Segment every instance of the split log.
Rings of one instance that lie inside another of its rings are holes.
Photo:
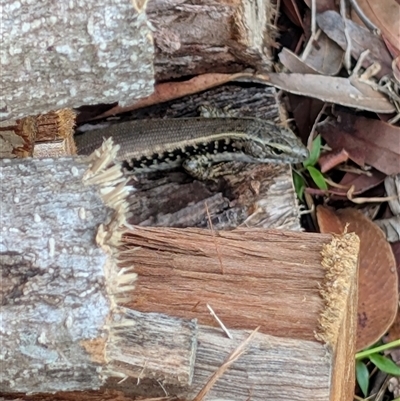
[[[228,163],[223,168],[227,173],[216,185],[209,182],[196,181],[182,173],[172,173],[141,177],[140,182],[135,182],[136,191],[130,198],[130,224],[158,226],[191,227],[207,227],[210,221],[215,229],[229,229],[242,225],[249,227],[277,228],[300,231],[300,213],[292,181],[292,174],[290,165],[246,165],[242,163]],[[231,84],[166,103],[141,109],[131,113],[129,118],[175,118],[199,115],[199,106],[210,105],[221,110],[228,106],[233,115],[258,117],[278,122],[282,113],[275,89],[256,86]],[[0,128],[0,136],[9,138],[8,145],[4,147],[3,157],[24,157],[32,155],[36,157],[56,157],[75,153],[72,135],[74,114],[70,109],[64,109],[44,115],[22,119],[14,126]]]
[[[219,379],[206,399],[241,399],[250,393],[255,400],[291,400],[295,398],[301,400],[351,400],[353,396],[355,339],[357,296],[357,272],[359,241],[355,235],[347,234],[339,238],[328,235],[249,229],[239,229],[229,232],[213,232],[191,229],[183,230],[136,227],[124,237],[129,246],[121,255],[121,265],[134,265],[139,278],[127,306],[143,312],[159,312],[174,316],[197,319],[201,325],[219,327],[207,308],[209,304],[229,330],[233,328],[235,342],[205,338],[213,335],[217,337],[219,329],[206,329],[200,325],[198,350],[192,388],[180,395],[191,399],[222,362],[230,346],[234,348],[245,335],[244,329],[260,327],[260,333],[256,337],[248,352],[257,354],[260,359],[244,356]]]
[[[178,227],[207,227],[210,221],[215,229],[230,229],[242,225],[248,227],[276,228],[300,231],[300,213],[293,185],[291,166],[287,165],[250,165],[242,163],[227,163],[223,168],[227,173],[216,185],[209,182],[196,181],[184,174],[175,172],[142,177],[135,184],[136,190],[129,199],[130,205],[130,224],[151,226]],[[223,86],[172,101],[136,110],[121,116],[121,120],[151,118],[178,118],[199,116],[199,107],[204,106],[211,106],[219,110],[228,108],[230,113],[236,116],[261,118],[279,123],[284,117],[275,88],[232,83]]]
[[[2,191],[0,200],[1,214],[0,252],[1,292],[0,333],[2,369],[0,375],[0,390],[7,392],[50,392],[99,388],[106,378],[114,376],[122,377],[129,368],[138,376],[145,363],[151,370],[151,376],[161,376],[169,383],[190,384],[193,373],[197,331],[196,322],[178,318],[139,314],[120,307],[128,290],[132,289],[136,274],[129,269],[120,269],[116,267],[117,256],[113,253],[119,243],[125,220],[127,187],[119,165],[112,165],[116,150],[107,142],[101,151],[90,159],[84,158],[0,160],[0,174],[6,191]],[[164,359],[165,367],[159,373],[159,357]],[[142,331],[149,335],[137,343]],[[132,340],[138,346],[132,354]],[[166,350],[163,358],[161,349]]]
[[[208,72],[237,72],[249,67],[262,71],[270,71],[272,65],[271,50],[276,32],[273,19],[276,13],[274,3],[269,0],[259,0],[251,2],[245,0],[225,1],[216,2],[207,0],[187,1],[154,0],[149,2],[147,8],[148,18],[155,28],[154,37],[156,51],[155,56],[155,71],[157,80],[167,80],[184,76],[196,75]]]
[[[254,400],[351,400],[354,377],[354,342],[358,240],[350,234],[339,237],[324,235],[246,229],[226,232],[135,227],[124,236],[129,243],[123,249],[115,250],[117,227],[110,222],[97,230],[97,225],[109,216],[96,191],[82,185],[84,161],[69,159],[54,160],[2,161],[2,172],[10,190],[2,193],[3,215],[2,250],[7,266],[2,266],[3,282],[2,335],[3,369],[1,373],[1,391],[49,391],[97,388],[106,377],[128,377],[118,388],[130,393],[163,394],[158,382],[168,391],[189,400],[205,385],[208,377],[255,327],[262,326],[239,359],[219,378],[207,395],[207,400],[242,399],[250,394]],[[210,304],[231,332],[234,340],[226,340],[222,332],[208,316],[204,306]],[[140,277],[134,290],[131,284],[133,276],[111,267],[116,261],[121,269],[134,267]],[[107,262],[94,246],[95,237],[109,253]],[[122,303],[135,308],[136,312],[120,307]],[[150,316],[157,325],[145,324]],[[197,318],[201,324],[198,328],[191,318]],[[108,190],[103,190],[107,198],[113,198]],[[121,217],[115,219],[120,225]]]
[[[3,43],[2,65],[1,84],[5,89],[0,106],[0,120],[8,120],[51,111],[63,107],[78,107],[82,105],[118,102],[122,105],[131,104],[134,100],[147,96],[152,92],[155,79],[162,80],[216,71],[235,72],[248,67],[265,71],[271,68],[270,46],[274,41],[274,7],[269,0],[225,2],[214,3],[205,1],[195,3],[153,1],[149,2],[119,0],[89,2],[82,7],[79,3],[62,7],[49,0],[39,6],[33,3],[23,3],[18,7],[6,2],[2,6],[2,26],[7,31]],[[157,49],[154,61],[154,41]],[[156,28],[153,39],[152,26]]]
[[[78,107],[83,104],[110,103],[116,101],[126,104],[150,94],[153,89],[154,79],[153,60],[154,52],[150,27],[140,4],[135,8],[130,1],[124,0],[100,1],[80,3],[66,3],[62,6],[51,1],[38,3],[22,2],[18,7],[6,1],[2,1],[2,27],[7,33],[3,38],[2,64],[1,84],[3,88],[0,119],[3,120],[48,112],[61,107]]]

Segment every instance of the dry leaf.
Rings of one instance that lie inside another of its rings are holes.
[[[317,13],[321,13],[328,10],[333,10],[338,9],[338,5],[337,1],[333,0],[318,0],[315,5],[316,5],[316,11]],[[309,8],[311,8],[311,0],[304,0],[304,1]]]
[[[323,107],[324,103],[319,100],[308,97],[300,96],[292,94],[288,94],[288,96],[292,112],[295,120],[299,135],[305,144],[308,139],[313,126],[320,112]]]
[[[298,56],[286,48],[283,48],[281,52],[278,55],[280,61],[289,71],[297,73],[306,74],[318,74],[318,72],[310,66]]]
[[[323,32],[319,31],[319,35],[315,38],[310,53],[305,57],[305,62],[320,74],[333,76],[338,74],[341,69],[344,56],[343,50]]]
[[[385,187],[387,196],[392,196],[396,198],[388,202],[390,209],[394,216],[384,219],[376,220],[375,222],[382,230],[385,234],[388,241],[391,242],[395,242],[400,241],[400,173],[394,176],[390,176],[386,177],[385,182]]]
[[[374,0],[357,0],[358,5],[363,12],[374,25],[378,27],[384,37],[390,42],[393,47],[397,49],[397,55],[400,55],[400,5],[394,0],[382,0],[378,1]]]
[[[386,189],[387,196],[394,196],[397,198],[389,202],[389,205],[390,209],[394,215],[400,215],[400,174],[395,175],[397,176],[390,176],[386,177],[385,182],[385,191]]]
[[[124,107],[117,106],[98,116],[92,120],[107,117],[178,98],[218,86],[231,81],[255,82],[274,86],[292,93],[314,97],[329,102],[380,113],[392,113],[394,108],[384,95],[373,90],[370,86],[360,82],[359,87],[355,88],[347,78],[318,76],[310,74],[295,74],[273,73],[266,75],[255,75],[247,73],[225,74],[211,73],[201,75],[184,82],[169,82],[157,85],[154,93],[130,106]]]
[[[383,219],[375,220],[375,222],[379,228],[383,231],[388,242],[395,242],[400,241],[400,215],[396,216],[393,216],[389,218],[385,219]]]
[[[339,188],[335,194],[340,194],[347,197],[346,193],[352,185],[354,189],[353,195],[358,195],[375,187],[382,183],[385,179],[386,175],[372,168],[369,175],[365,174],[359,174],[348,172],[344,175],[339,183],[339,185],[346,187],[342,192]]]
[[[375,224],[356,209],[344,209],[334,212],[324,206],[317,206],[317,213],[318,222],[321,232],[332,232],[341,234],[348,223],[347,232],[355,232],[360,238],[360,248],[358,305],[357,350],[361,350],[371,345],[381,338],[392,324],[397,314],[398,300],[398,280],[395,259],[391,247],[384,237],[383,233]]]
[[[370,52],[365,58],[362,64],[365,69],[375,62],[379,62],[381,69],[377,75],[378,78],[391,73],[392,69],[391,65],[392,59],[382,39],[375,35],[367,29],[346,18],[346,25],[351,41],[350,48],[352,57],[357,60],[364,51],[368,49]],[[326,34],[330,38],[335,41],[344,51],[348,46],[344,31],[344,24],[343,19],[340,14],[334,11],[327,11],[317,16],[317,21],[319,26]]]
[[[283,14],[284,13],[294,25],[301,27],[304,29],[301,14],[298,8],[296,1],[290,0],[283,0],[281,4],[281,9]]]
[[[325,153],[320,156],[318,162],[320,169],[321,172],[324,173],[328,171],[342,163],[346,162],[348,160],[349,156],[346,150],[345,149],[341,149],[339,150]]]
[[[292,72],[298,73],[309,74],[336,75],[340,70],[342,66],[343,54],[343,50],[334,42],[327,37],[321,30],[317,39],[313,41],[313,45],[311,51],[304,60],[289,50],[285,48],[280,52],[279,57],[282,64]]]
[[[345,231],[340,220],[335,213],[333,209],[325,206],[318,205],[316,214],[319,228],[321,233],[330,233],[341,234]]]
[[[367,84],[359,82],[358,87],[353,86],[348,78],[333,77],[309,74],[299,74],[293,73],[289,74],[283,73],[273,73],[266,75],[254,75],[243,73],[239,73],[232,76],[232,80],[250,82],[256,82],[274,86],[294,94],[313,97],[328,102],[364,110],[373,111],[379,113],[391,113],[395,111],[394,107],[384,95],[374,90]]]
[[[400,173],[400,128],[388,124],[382,121],[378,120],[369,119],[347,113],[338,113],[336,120],[329,118],[322,123],[318,123],[318,130],[331,148],[339,150],[343,148],[348,152],[350,159],[361,166],[367,164],[388,175]]]

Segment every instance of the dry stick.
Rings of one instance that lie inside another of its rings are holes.
[[[369,177],[373,176],[372,175],[371,171],[365,170],[363,169],[350,166],[338,166],[337,170],[341,171],[346,172],[352,173],[360,175],[365,175]]]
[[[311,33],[313,37],[315,36],[316,32],[316,0],[311,0]]]
[[[248,338],[241,343],[228,357],[224,362],[218,369],[218,370],[214,372],[206,384],[200,392],[196,396],[192,401],[202,401],[207,394],[215,383],[224,373],[230,366],[234,362],[245,352],[245,348],[257,332],[260,327],[257,327],[248,337]]]
[[[275,12],[274,22],[274,26],[278,26],[278,21],[280,14],[279,12]],[[280,10],[281,0],[277,0],[276,5],[276,10]],[[294,7],[296,11],[297,9],[297,7],[295,3],[294,2]],[[299,19],[300,21],[302,20],[300,19]]]
[[[396,200],[398,197],[395,195],[390,196],[386,197],[361,197],[353,198],[353,194],[355,190],[355,186],[353,184],[348,191],[347,194],[347,198],[354,203],[359,204],[361,204],[373,202],[373,203],[380,202],[380,203],[389,201],[394,200]]]
[[[313,46],[313,42],[318,40],[322,32],[321,29],[318,29],[315,34],[313,34],[311,35],[307,44],[305,48],[301,57],[302,60],[305,60],[311,51]]]
[[[316,129],[316,127],[319,122],[319,121],[324,113],[327,106],[327,102],[326,104],[325,102],[322,108],[318,114],[314,122],[310,133],[307,142],[307,148],[311,151],[312,145],[313,139],[314,141],[314,136]]]
[[[352,72],[351,76],[357,77],[358,72],[361,68],[365,58],[367,57],[370,52],[370,50],[369,49],[365,49],[360,55]]]
[[[349,189],[348,185],[342,185],[335,182],[328,178],[325,178],[325,181],[331,186],[335,188],[347,190],[349,190]]]
[[[377,35],[381,35],[379,28],[375,26],[371,20],[365,15],[363,11],[359,6],[356,0],[349,0],[350,3],[352,7],[358,16],[367,28]]]
[[[347,44],[345,52],[344,60],[344,64],[349,74],[350,74],[351,68],[351,40],[350,35],[348,29],[346,14],[346,9],[345,0],[341,0],[340,3],[340,13],[342,17],[344,25],[344,32]]]
[[[223,331],[225,332],[228,338],[233,339],[232,335],[230,333],[226,327],[216,314],[213,309],[212,309],[208,303],[206,305],[209,310],[211,315],[215,318],[218,323]]]
[[[301,57],[302,60],[304,61],[307,57],[311,51],[313,46],[313,42],[318,40],[319,37],[321,33],[321,29],[316,30],[316,5],[315,0],[311,0],[311,34],[308,42],[305,48]]]

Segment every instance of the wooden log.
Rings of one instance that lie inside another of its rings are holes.
[[[249,67],[262,71],[270,71],[272,66],[271,47],[274,42],[276,31],[274,26],[275,6],[270,0],[259,0],[252,2],[242,0],[211,2],[207,0],[187,1],[162,1],[158,0],[148,2],[147,13],[150,21],[155,28],[154,37],[156,51],[155,56],[155,64],[156,80],[167,80],[184,76],[196,75],[208,72],[237,72]]]
[[[300,213],[292,181],[292,174],[290,165],[246,165],[242,163],[229,163],[222,168],[227,172],[218,185],[208,182],[195,181],[185,174],[165,174],[141,177],[140,182],[135,182],[136,191],[130,198],[130,224],[182,227],[207,227],[211,221],[215,229],[229,229],[242,225],[254,227],[277,228],[300,231]],[[198,115],[200,106],[211,105],[221,110],[228,106],[233,115],[250,116],[278,121],[280,114],[279,105],[274,88],[265,88],[234,84],[230,84],[168,103],[138,110],[130,116],[134,118],[164,117],[175,118]],[[9,133],[8,138],[16,138],[14,146],[9,140],[10,152],[4,152],[3,157],[27,156],[27,152],[21,152],[20,143],[24,144],[22,149],[32,149],[28,154],[37,157],[54,157],[62,155],[70,155],[76,152],[72,138],[74,114],[69,108],[55,112],[20,120],[17,126],[0,129],[0,138],[3,131]]]
[[[146,360],[142,360],[142,369],[120,369],[121,374],[129,373],[130,378],[122,382],[108,381],[107,388],[113,387],[127,395],[164,396],[166,391],[169,395],[178,395],[184,400],[192,400],[206,385],[209,378],[249,334],[249,330],[260,326],[260,332],[253,337],[238,359],[224,372],[207,392],[205,400],[222,400],[243,399],[251,394],[252,399],[286,401],[290,400],[345,401],[352,399],[354,382],[354,360],[358,238],[350,233],[340,236],[244,229],[226,232],[192,229],[181,230],[135,227],[128,235],[129,241],[119,253],[120,266],[133,264],[139,275],[135,289],[123,300],[128,305],[144,311],[165,312],[169,316],[185,316],[185,320],[194,317],[202,323],[198,328],[196,356],[192,384],[185,386],[169,385],[168,381],[152,381]],[[142,351],[142,337],[150,333],[147,329],[140,337],[131,337],[128,330],[123,334],[134,340],[120,351],[119,356],[124,355],[123,363]],[[220,327],[208,315],[206,304],[211,305],[232,336],[229,340]],[[162,350],[162,344],[153,344],[153,355]],[[84,400],[85,395],[77,392],[75,400]],[[162,323],[163,315],[157,315],[154,322]],[[159,365],[165,363],[160,352]],[[189,358],[190,353],[180,353],[184,357]],[[53,398],[42,395],[43,400]]]
[[[249,227],[279,228],[300,231],[300,212],[293,185],[291,166],[287,165],[250,165],[242,163],[228,163],[223,168],[227,173],[217,184],[197,181],[185,174],[177,173],[161,174],[142,177],[135,184],[136,190],[130,198],[130,214],[129,223],[135,225],[181,227],[207,227],[211,221],[215,229],[231,229],[241,225]],[[229,108],[229,113],[238,116],[263,118],[277,123],[284,118],[275,89],[238,84],[231,84],[151,107],[140,109],[130,113],[129,119],[158,118],[174,118],[198,116],[200,106],[211,106],[219,110]],[[122,121],[128,117],[121,117]]]
[[[3,48],[1,60],[2,68],[1,81],[3,90],[2,95],[0,120],[24,117],[57,109],[61,107],[78,107],[85,104],[111,103],[118,100],[123,104],[131,103],[138,98],[149,95],[153,91],[154,77],[153,61],[154,53],[150,27],[143,8],[145,3],[118,0],[82,2],[62,5],[47,0],[39,4],[27,2],[15,4],[2,1],[2,28],[5,32],[2,43]]]
[[[119,102],[123,106],[148,95],[152,92],[155,79],[159,81],[209,72],[237,72],[249,67],[261,71],[269,71],[272,64],[270,47],[274,43],[275,29],[274,24],[275,6],[268,0],[211,3],[206,1],[190,2],[131,2],[123,0],[113,0],[108,2],[88,2],[83,9],[81,5],[58,7],[48,0],[38,8],[34,3],[27,3],[17,8],[5,2],[3,6],[2,25],[7,32],[3,40],[2,66],[1,83],[5,90],[1,104],[0,120],[8,120],[51,111],[63,107],[78,107],[82,105]],[[61,29],[63,36],[58,35]]]
[[[196,323],[182,319],[140,314],[120,307],[127,290],[132,289],[136,274],[129,269],[119,270],[113,253],[120,240],[126,213],[126,198],[129,188],[118,164],[113,165],[116,149],[107,144],[89,160],[84,158],[0,160],[0,174],[5,190],[1,191],[0,204],[1,209],[0,256],[1,290],[0,335],[2,368],[0,374],[0,390],[6,392],[49,392],[73,390],[96,389],[110,376],[125,377],[126,373],[132,371],[146,377],[143,367],[146,363],[150,377],[161,378],[169,383],[190,384],[193,372],[197,327]],[[140,338],[140,347],[131,352],[133,340],[136,344]],[[147,333],[148,337],[139,337],[138,330]]]
[[[192,229],[163,229],[136,227],[126,235],[127,249],[121,255],[121,265],[134,265],[139,278],[127,306],[143,312],[159,312],[178,317],[195,318],[200,322],[199,343],[192,388],[175,392],[166,387],[170,394],[178,394],[189,400],[205,385],[208,377],[221,365],[227,354],[247,335],[243,330],[260,327],[260,332],[249,345],[249,351],[224,373],[207,396],[207,400],[243,399],[250,394],[253,400],[324,400],[337,401],[352,400],[354,388],[354,364],[357,294],[357,276],[359,241],[355,234],[339,236],[252,229],[239,229],[229,232],[214,232]],[[225,338],[219,325],[209,313],[207,305],[211,306],[228,330],[233,332],[234,342]]]

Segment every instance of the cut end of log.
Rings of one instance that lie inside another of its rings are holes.
[[[358,236],[353,233],[345,233],[342,235],[335,235],[330,243],[323,246],[322,254],[322,265],[326,270],[325,279],[320,292],[325,303],[325,307],[319,319],[319,329],[315,335],[318,340],[324,342],[330,349],[334,349],[337,344],[341,327],[346,319],[346,313],[349,313],[345,305],[349,305],[349,298],[356,287],[354,281],[357,276],[358,258],[360,242]]]
[[[59,157],[76,154],[76,147],[73,138],[74,129],[75,125],[76,113],[74,110],[66,108],[35,116],[34,116],[35,130],[33,156],[38,158],[51,157]]]

